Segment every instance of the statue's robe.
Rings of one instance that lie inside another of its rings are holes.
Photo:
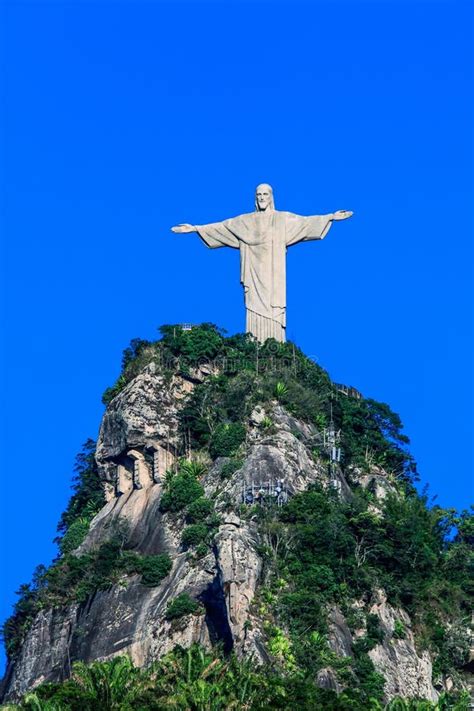
[[[241,271],[241,279],[244,289],[246,312],[246,330],[252,334],[262,343],[269,337],[284,342],[286,325],[286,251],[288,247],[300,242],[321,239],[325,237],[332,223],[332,214],[306,217],[283,211],[265,210],[246,214],[220,222],[196,226],[196,231],[209,248],[229,247],[240,249]]]

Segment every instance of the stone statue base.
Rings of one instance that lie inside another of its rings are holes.
[[[267,338],[272,338],[279,342],[286,342],[286,329],[282,322],[285,317],[285,309],[273,307],[275,314],[275,318],[271,319],[256,313],[247,308],[246,313],[246,331],[252,334],[257,338],[259,342],[264,343]]]

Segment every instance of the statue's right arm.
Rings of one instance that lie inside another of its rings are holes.
[[[202,225],[181,224],[171,228],[174,233],[188,233],[197,232],[200,237],[209,248],[229,247],[239,249],[239,238],[236,232],[236,227],[239,223],[239,218],[233,218],[224,221]]]
[[[239,241],[235,233],[232,229],[234,221],[235,220],[232,219],[203,225],[195,225],[194,228],[200,237],[209,248],[213,249],[223,247],[239,248]]]

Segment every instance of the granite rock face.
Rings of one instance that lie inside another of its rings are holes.
[[[375,592],[374,599],[367,605],[359,600],[355,606],[378,617],[380,628],[384,634],[384,641],[369,651],[369,655],[376,669],[385,679],[384,693],[388,699],[398,696],[412,698],[417,697],[437,701],[438,695],[432,684],[432,663],[429,652],[417,653],[414,636],[411,629],[411,619],[405,611],[388,604],[383,589]],[[344,616],[338,607],[334,607],[328,615],[329,629],[329,646],[340,658],[353,656],[353,642],[365,633],[365,628],[351,632]],[[394,636],[395,626],[397,622],[402,624],[404,631],[404,639],[398,639]]]
[[[117,494],[123,494],[132,489],[146,488],[152,484],[158,482],[160,477],[174,461],[179,444],[178,421],[177,414],[183,398],[193,389],[194,383],[193,379],[180,376],[168,376],[159,371],[154,363],[151,363],[115,397],[109,405],[102,419],[97,444],[96,457],[100,473],[104,481],[107,498],[112,498]]]
[[[386,696],[390,698],[396,696],[419,697],[437,701],[438,695],[432,684],[432,662],[429,654],[426,650],[419,655],[416,650],[414,636],[412,631],[410,618],[404,610],[395,608],[388,604],[384,591],[377,591],[369,612],[376,615],[379,619],[380,626],[384,633],[384,641],[368,653],[376,668],[386,678],[385,689]],[[400,622],[404,630],[404,636],[401,640],[394,637],[395,626],[396,622]]]
[[[213,499],[220,521],[212,549],[205,557],[195,560],[180,545],[184,519],[160,511],[163,475],[175,460],[179,446],[178,412],[186,396],[205,374],[166,377],[152,365],[147,367],[111,402],[103,418],[98,439],[97,460],[108,501],[92,522],[88,535],[75,554],[92,550],[108,539],[119,526],[127,531],[127,546],[144,556],[168,552],[174,563],[170,574],[158,587],[145,587],[138,575],[123,577],[119,584],[97,592],[86,601],[55,610],[41,610],[28,632],[18,659],[9,667],[4,684],[4,700],[15,699],[41,682],[60,680],[68,676],[74,660],[102,660],[126,653],[140,666],[149,664],[178,644],[186,646],[196,641],[208,647],[218,642],[227,650],[234,649],[239,655],[252,654],[256,660],[268,660],[263,625],[253,602],[261,580],[263,563],[258,551],[260,542],[256,525],[239,514],[241,504],[265,487],[280,501],[316,482],[336,488],[342,498],[351,499],[351,490],[339,467],[331,471],[311,453],[321,437],[316,429],[290,416],[276,401],[268,405],[268,413],[261,408],[249,418],[246,451],[237,470],[227,477],[221,474],[228,460],[220,458],[210,467],[201,482],[207,496]],[[431,660],[427,654],[417,655],[408,617],[403,611],[391,608],[380,591],[369,611],[377,615],[386,634],[385,641],[370,652],[374,665],[385,676],[387,699],[395,695],[437,698],[431,683]],[[352,656],[353,636],[340,610],[329,610],[330,647],[340,656]],[[184,590],[201,603],[198,612],[175,622],[166,621],[166,603]],[[318,683],[325,688],[341,690],[334,671],[328,668],[319,672]],[[408,632],[403,640],[392,638],[396,619],[401,620]],[[262,426],[267,415],[272,421],[270,432]],[[376,472],[377,482],[384,474]]]

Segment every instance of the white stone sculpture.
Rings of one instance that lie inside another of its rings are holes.
[[[213,249],[226,246],[240,250],[241,272],[240,280],[244,288],[246,312],[246,331],[252,334],[262,343],[269,337],[281,342],[286,341],[286,249],[299,242],[323,239],[331,226],[332,222],[349,218],[354,213],[344,210],[320,216],[301,216],[288,212],[275,210],[272,187],[265,183],[257,187],[255,197],[255,211],[219,222],[203,225],[181,224],[171,228],[174,233],[186,233],[197,232],[208,247]]]

